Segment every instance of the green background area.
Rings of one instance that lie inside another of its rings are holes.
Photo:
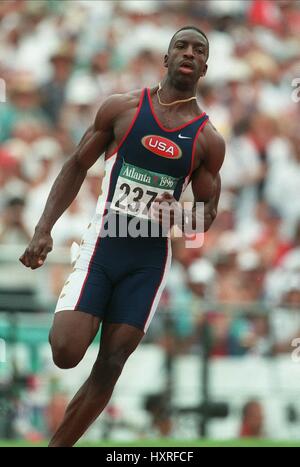
[[[218,440],[212,440],[208,439],[198,440],[170,440],[159,439],[155,440],[142,440],[130,442],[104,441],[106,442],[82,442],[77,444],[78,447],[300,447],[300,441],[292,440],[279,440],[257,439]],[[24,441],[0,441],[0,447],[45,447],[47,443],[32,443]]]

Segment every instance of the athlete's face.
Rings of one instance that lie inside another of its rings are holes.
[[[196,31],[192,30],[183,30],[176,34],[170,44],[168,53],[164,58],[164,65],[168,70],[169,76],[174,80],[183,84],[190,85],[197,83],[200,77],[205,76],[207,70],[208,44],[206,38]]]

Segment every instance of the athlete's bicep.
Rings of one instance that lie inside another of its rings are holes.
[[[193,209],[197,216],[198,215],[203,216],[204,222],[204,229],[205,233],[209,229],[217,215],[218,206],[221,188],[221,179],[219,173],[213,174],[204,167],[203,166],[194,173],[192,181],[192,187],[194,198],[194,204]]]
[[[130,100],[127,95],[113,95],[105,99],[97,113],[94,123],[87,131],[79,145],[74,156],[82,168],[88,170],[105,151],[114,138],[114,126],[116,119],[120,113],[128,107]]]
[[[210,123],[204,130],[198,141],[200,148],[202,148],[202,160],[199,168],[193,172],[191,183],[195,201],[202,201],[206,202],[213,198],[220,198],[221,181],[219,173],[225,157],[225,143],[222,137]]]
[[[203,159],[203,164],[207,170],[211,173],[213,177],[216,177],[220,170],[223,164],[225,156],[225,142],[223,138],[211,124],[206,126],[204,133],[206,145],[206,153]]]
[[[111,141],[113,136],[112,135],[112,131],[105,131],[97,130],[93,128],[84,139],[81,144],[76,150],[73,157],[76,161],[83,169],[88,170],[97,160],[105,150]]]
[[[214,199],[219,196],[218,192],[220,189],[220,177],[218,172],[215,176],[209,171],[203,165],[195,171],[192,177],[191,184],[194,199],[194,203],[198,202],[209,203]]]
[[[105,100],[98,111],[93,124],[87,130],[79,143],[73,156],[77,163],[87,171],[105,151],[113,139],[113,128],[116,115],[117,106],[116,105],[117,101],[116,96],[112,96]]]

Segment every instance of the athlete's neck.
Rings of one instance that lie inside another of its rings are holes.
[[[164,102],[169,102],[188,98],[196,96],[197,90],[197,83],[193,86],[187,88],[186,84],[171,81],[170,78],[166,77],[161,82],[161,86],[160,95]]]

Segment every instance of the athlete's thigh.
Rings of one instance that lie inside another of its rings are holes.
[[[99,327],[99,325],[110,298],[112,286],[104,271],[100,268],[96,270],[90,267],[87,271],[77,268],[70,275],[62,290],[56,306],[53,324],[50,334],[50,340],[52,347],[61,348],[76,348],[80,351],[84,351],[93,339]]]
[[[51,346],[60,349],[76,350],[80,353],[85,351],[94,338],[99,328],[100,322],[99,318],[85,312],[74,310],[63,310],[55,314],[52,327],[49,335]]]

